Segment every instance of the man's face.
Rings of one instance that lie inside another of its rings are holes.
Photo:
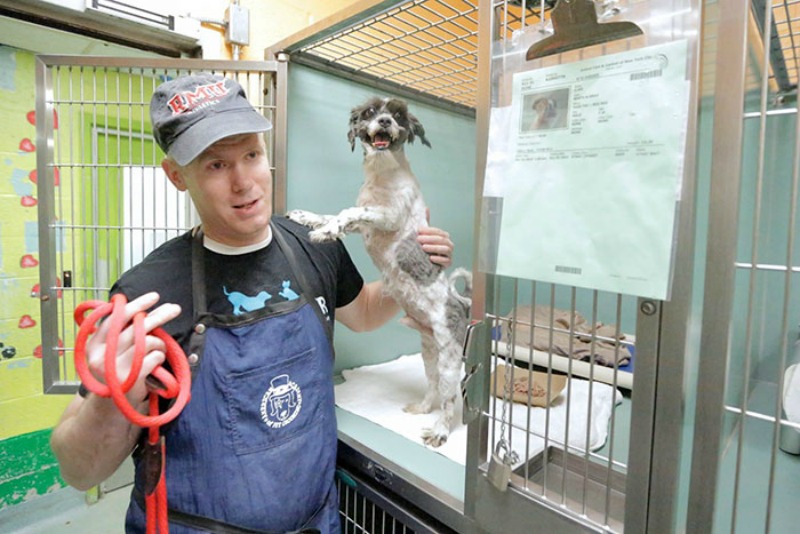
[[[224,139],[212,145],[185,167],[179,168],[170,160],[166,160],[163,166],[169,178],[179,190],[189,192],[203,224],[203,232],[216,241],[231,246],[244,246],[258,243],[268,236],[268,225],[272,212],[272,178],[263,140],[261,134],[243,134]]]

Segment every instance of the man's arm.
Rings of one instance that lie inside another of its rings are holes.
[[[70,485],[80,490],[85,491],[108,478],[131,452],[142,429],[133,425],[123,417],[110,399],[102,398],[90,393],[86,399],[76,395],[66,409],[51,436],[51,447],[59,463],[62,478]]]
[[[371,331],[383,325],[400,311],[400,306],[389,296],[383,294],[383,282],[375,281],[364,285],[355,299],[345,306],[336,309],[336,319],[350,329],[357,332]]]
[[[108,478],[131,452],[142,429],[130,423],[118,410],[111,399],[89,393],[86,398],[76,395],[66,409],[51,435],[51,447],[59,463],[62,476],[66,482],[80,490],[86,490]],[[165,360],[163,340],[149,334],[146,338],[146,354],[137,381],[127,395],[129,401],[141,411],[146,410],[147,389],[143,379]],[[109,321],[104,321],[87,342],[87,364],[97,378],[103,375],[105,347]],[[122,382],[127,377],[133,354],[133,334],[130,326],[120,333],[117,348],[117,372]],[[179,305],[165,304],[149,313],[144,322],[144,329],[148,332],[168,322],[180,313]],[[132,301],[126,305],[125,314],[129,321],[138,311],[145,311],[155,305],[158,300],[158,294],[150,293]]]

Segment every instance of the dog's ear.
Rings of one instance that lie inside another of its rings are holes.
[[[422,144],[430,148],[432,148],[430,143],[425,136],[425,131],[421,123],[415,116],[408,112],[409,127],[408,142],[411,143],[413,142],[415,137],[419,137]]]
[[[361,108],[355,108],[351,110],[349,125],[349,129],[347,135],[348,140],[351,146],[351,151],[354,151],[356,143],[356,139],[358,138],[357,131],[358,124],[361,111]]]

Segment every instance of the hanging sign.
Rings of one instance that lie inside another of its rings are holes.
[[[690,86],[686,77],[687,41],[674,42],[513,74],[511,106],[493,109],[484,196],[499,197],[502,208],[495,263],[497,274],[665,300],[669,298],[675,219],[683,168]]]

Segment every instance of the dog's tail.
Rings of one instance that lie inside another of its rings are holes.
[[[472,273],[466,269],[462,268],[456,268],[451,274],[448,279],[449,284],[452,296],[464,305],[468,310],[471,305],[472,301]],[[458,279],[464,279],[464,293],[459,292],[456,283]]]

